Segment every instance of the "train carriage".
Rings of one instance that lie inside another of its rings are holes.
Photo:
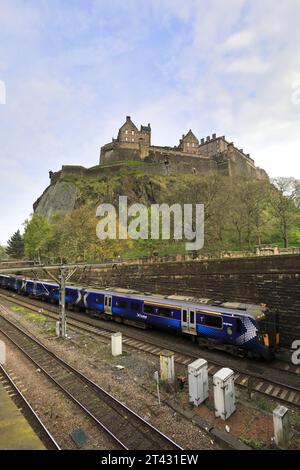
[[[91,314],[145,328],[147,327],[171,331],[190,337],[200,345],[224,350],[234,354],[247,355],[269,359],[273,357],[275,351],[279,344],[278,318],[263,305],[256,305],[237,303],[228,303],[214,302],[209,299],[194,299],[182,296],[163,296],[147,293],[143,294],[133,290],[112,288],[100,289],[84,288],[77,286],[66,286],[66,305],[71,308],[77,306]],[[55,303],[59,303],[59,286],[55,283],[47,281],[25,280],[15,276],[0,275],[0,286]]]

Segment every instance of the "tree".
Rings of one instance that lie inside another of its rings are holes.
[[[272,180],[273,186],[271,189],[270,202],[272,208],[278,224],[285,248],[288,248],[290,231],[299,215],[300,186],[299,182],[293,178],[276,178]]]
[[[22,235],[21,235],[19,230],[17,230],[8,241],[7,245],[6,252],[9,256],[10,257],[16,259],[22,259],[24,256],[24,241]]]
[[[115,258],[131,245],[131,241],[127,240],[100,240],[97,238],[96,229],[99,220],[96,216],[94,207],[89,204],[85,204],[66,214],[58,213],[53,217],[46,243],[43,244],[44,254],[48,259],[53,260],[53,258],[61,262],[93,262],[111,258]]]
[[[232,186],[231,191],[231,205],[230,209],[231,219],[238,236],[238,244],[241,249],[244,241],[248,249],[252,247],[255,242],[260,245],[270,218],[267,210],[269,182],[246,179],[241,179]]]
[[[31,258],[36,258],[40,261],[43,255],[44,249],[49,237],[50,233],[50,223],[46,219],[41,216],[37,214],[33,214],[30,220],[26,220],[24,225],[25,225],[24,239],[25,245],[25,255]]]
[[[2,260],[7,259],[8,255],[7,257],[6,247],[0,245],[0,260]]]

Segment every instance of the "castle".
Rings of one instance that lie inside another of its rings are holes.
[[[125,122],[119,130],[117,139],[112,138],[112,142],[105,145],[101,148],[100,159],[100,165],[106,163],[112,163],[133,160],[142,161],[158,168],[163,172],[168,174],[187,173],[206,173],[214,171],[233,177],[238,176],[242,176],[260,179],[264,179],[268,178],[267,173],[263,170],[255,166],[254,160],[241,149],[237,148],[232,142],[228,142],[224,136],[219,137],[215,134],[202,138],[200,142],[191,130],[180,139],[178,146],[172,147],[167,147],[155,146],[151,144],[151,128],[149,123],[147,126],[142,126],[138,129],[128,115]]]
[[[128,115],[125,122],[119,130],[118,137],[101,148],[99,165],[89,168],[76,165],[64,165],[60,171],[56,172],[49,171],[52,186],[59,180],[69,175],[75,175],[82,178],[94,178],[106,174],[118,172],[120,168],[132,167],[133,160],[139,169],[148,174],[176,175],[181,174],[205,174],[216,172],[233,178],[242,176],[261,180],[268,179],[267,173],[262,169],[256,167],[253,159],[241,149],[237,148],[232,142],[228,142],[224,136],[219,137],[215,134],[199,140],[190,129],[180,140],[179,145],[174,147],[160,146],[151,145],[151,125],[141,126],[139,130]]]

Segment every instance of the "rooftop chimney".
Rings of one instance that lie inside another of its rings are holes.
[[[207,142],[210,141],[210,136],[207,136],[206,139]]]
[[[130,121],[130,116],[126,116],[126,121]]]
[[[204,144],[205,140],[204,138],[201,138],[201,144]]]
[[[216,134],[214,134],[216,133],[212,134],[212,139],[216,139]]]

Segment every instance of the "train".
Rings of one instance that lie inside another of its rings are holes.
[[[149,293],[142,293],[134,290],[119,288],[91,288],[72,285],[67,285],[65,289],[66,305],[68,309],[87,313],[100,318],[114,320],[118,322],[145,329],[150,328],[172,332],[190,338],[200,346],[225,351],[231,354],[243,357],[260,358],[271,360],[279,346],[278,314],[263,304],[258,305],[245,303],[215,301],[205,298],[198,299],[180,295],[171,295],[165,296]],[[60,300],[60,289],[56,282],[23,278],[19,276],[0,274],[0,287],[31,297],[58,304]]]

